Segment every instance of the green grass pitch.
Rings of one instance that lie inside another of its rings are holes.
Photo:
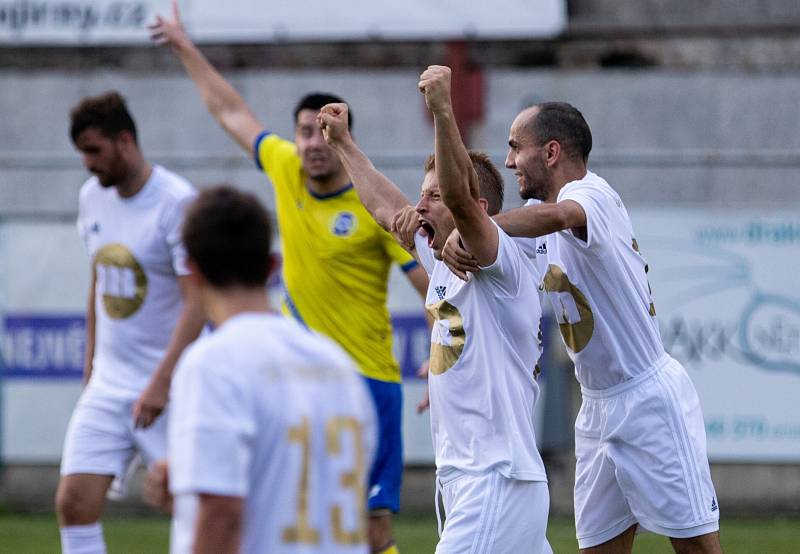
[[[737,519],[723,519],[721,529],[723,546],[727,554],[797,554],[800,550],[800,519],[749,520]],[[29,516],[5,513],[0,515],[0,553],[29,554],[47,554],[60,552],[58,533],[54,516],[43,515]],[[166,553],[169,533],[168,521],[164,518],[154,517],[131,517],[127,518],[109,518],[103,522],[110,554],[135,554]],[[398,518],[396,524],[396,534],[399,547],[403,554],[418,554],[433,553],[437,539],[435,514],[404,515]],[[577,552],[577,544],[574,538],[573,521],[566,519],[552,519],[549,526],[548,536],[555,553]],[[634,552],[640,554],[666,554],[672,552],[667,539],[647,533],[636,537]]]

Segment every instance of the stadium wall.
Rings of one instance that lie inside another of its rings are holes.
[[[800,77],[791,74],[697,73],[648,69],[638,71],[522,69],[502,68],[485,70],[486,95],[485,118],[472,130],[472,146],[486,150],[502,165],[509,124],[521,106],[551,98],[570,101],[584,111],[596,139],[590,168],[607,178],[621,193],[633,216],[652,210],[701,210],[735,223],[742,213],[767,215],[799,204],[800,192],[796,177],[800,168],[800,137],[795,128],[800,116]],[[272,200],[265,178],[241,155],[205,111],[191,83],[174,69],[140,70],[133,68],[112,71],[8,70],[0,72],[0,111],[3,115],[3,131],[0,135],[0,246],[6,254],[0,276],[14,269],[28,289],[9,288],[7,278],[0,288],[0,311],[44,315],[80,314],[84,306],[87,261],[72,228],[77,206],[77,189],[87,177],[67,138],[67,111],[82,96],[116,87],[127,96],[140,129],[140,139],[147,157],[181,173],[200,186],[227,180],[255,192],[271,206]],[[342,93],[354,107],[356,138],[376,162],[413,199],[419,194],[420,165],[432,147],[432,133],[417,86],[418,68],[314,70],[250,69],[226,73],[270,130],[289,137],[292,132],[291,110],[299,95],[314,88]],[[18,456],[0,479],[0,502],[31,508],[49,507],[56,477],[52,454],[36,457],[37,445],[56,452],[79,386],[73,381],[21,379],[4,384],[2,441],[5,449],[30,448],[30,457]],[[800,465],[752,460],[748,463],[713,464],[720,502],[728,512],[800,512]],[[572,455],[563,447],[551,453],[549,466],[554,510],[566,514],[571,508]],[[430,468],[412,470],[406,485],[422,493],[406,494],[407,504],[422,498],[417,508],[428,509],[433,493]],[[33,431],[22,436],[10,423],[11,412],[23,405],[47,406],[34,411]],[[395,278],[392,310],[414,312],[416,304]],[[506,172],[506,208],[519,204],[513,176]]]

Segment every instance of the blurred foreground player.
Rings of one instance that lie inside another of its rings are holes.
[[[278,227],[282,243],[284,295],[282,311],[337,342],[355,361],[368,383],[378,412],[380,432],[378,451],[371,473],[368,504],[370,511],[370,543],[375,553],[394,553],[391,514],[398,511],[403,458],[401,433],[402,393],[400,368],[392,353],[392,331],[386,302],[389,272],[393,262],[397,263],[423,298],[427,287],[427,275],[389,233],[379,227],[362,205],[339,160],[325,142],[315,120],[321,106],[341,99],[327,94],[309,94],[299,101],[294,112],[295,134],[292,142],[264,129],[241,96],[209,63],[187,36],[180,22],[177,7],[173,4],[173,20],[157,18],[151,30],[154,41],[171,47],[196,85],[206,106],[220,125],[242,149],[254,157],[258,168],[266,173],[274,187]]]
[[[180,361],[173,384],[168,443],[169,487],[174,497],[172,553],[367,554],[366,483],[376,439],[375,416],[367,388],[347,354],[331,340],[270,309],[265,284],[274,264],[270,251],[269,216],[254,197],[226,186],[203,191],[189,210],[183,232],[192,272],[191,278],[216,329],[190,347]]]
[[[197,336],[205,320],[201,306],[188,292],[184,250],[179,236],[185,207],[195,194],[189,182],[159,166],[147,163],[138,145],[135,124],[120,94],[113,92],[82,100],[71,112],[71,138],[92,176],[80,190],[78,227],[92,260],[91,282],[87,311],[87,339],[84,380],[86,385],[69,423],[64,446],[56,504],[64,553],[93,553],[106,552],[100,520],[108,488],[115,477],[124,480],[129,463],[138,452],[148,465],[166,455],[166,418],[159,417],[167,402],[172,371],[183,348]]]
[[[450,103],[450,68],[432,65],[420,77],[420,85],[435,121],[436,153],[426,163],[419,204],[413,209],[401,191],[377,170],[353,142],[347,130],[347,107],[343,104],[324,106],[319,118],[325,134],[349,172],[364,204],[386,229],[401,222],[415,231],[417,256],[431,278],[425,307],[434,319],[428,380],[430,393],[431,428],[436,460],[437,489],[441,488],[446,518],[435,553],[551,553],[545,534],[550,500],[544,466],[536,446],[533,418],[539,391],[535,373],[540,352],[538,334],[540,315],[536,269],[523,250],[494,224],[490,216],[502,209],[503,180],[486,155],[465,150]],[[464,284],[440,260],[440,251],[451,229],[460,228],[465,242],[478,252],[483,274]],[[426,235],[416,233],[422,226]]]
[[[506,212],[494,218],[511,236],[537,237],[536,253],[543,279],[542,288],[552,302],[564,343],[573,362],[582,393],[582,405],[575,424],[576,459],[575,504],[577,538],[583,553],[630,553],[637,526],[670,538],[674,550],[680,553],[720,553],[718,507],[707,458],[705,428],[698,395],[685,369],[665,352],[647,279],[648,266],[640,252],[627,211],[618,193],[603,179],[586,169],[593,137],[580,111],[563,102],[546,102],[521,111],[511,126],[506,166],[517,173],[521,197],[538,203]],[[459,248],[455,235],[446,245],[443,256],[456,272],[480,272],[477,262]]]

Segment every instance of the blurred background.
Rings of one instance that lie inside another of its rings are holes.
[[[542,100],[566,100],[582,110],[595,136],[589,166],[620,192],[632,217],[642,252],[649,262],[651,286],[666,348],[687,367],[703,402],[713,474],[723,515],[797,517],[800,512],[800,216],[800,11],[797,0],[760,0],[755,2],[671,0],[406,0],[394,3],[359,0],[321,1],[181,0],[184,24],[214,65],[234,84],[269,130],[292,139],[294,103],[314,89],[344,96],[354,112],[356,140],[412,200],[418,196],[423,161],[434,145],[431,122],[416,86],[419,74],[428,64],[447,64],[454,68],[454,102],[465,141],[503,165],[510,123],[521,108]],[[64,431],[80,388],[89,261],[75,229],[78,189],[87,176],[68,138],[68,111],[80,98],[116,88],[127,98],[146,157],[184,175],[199,187],[226,181],[252,191],[272,206],[269,181],[217,126],[171,52],[151,45],[145,27],[159,13],[171,13],[166,0],[0,0],[0,311],[2,364],[0,407],[0,505],[13,512],[51,510]],[[403,502],[406,511],[432,511],[434,491],[428,416],[413,412],[425,384],[413,375],[429,346],[419,300],[397,274],[391,284],[391,307],[396,323],[395,349],[406,374],[406,475]],[[538,415],[539,438],[549,471],[553,514],[572,517],[573,445],[572,424],[579,400],[577,386],[556,330],[549,326],[542,380],[545,396]],[[521,205],[512,173],[506,171],[506,209]],[[115,510],[140,511],[138,494]]]

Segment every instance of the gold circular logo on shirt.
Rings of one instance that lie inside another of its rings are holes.
[[[586,297],[570,280],[562,268],[554,264],[550,264],[544,279],[544,290],[550,293],[564,293],[566,297],[555,298],[553,303],[562,336],[566,346],[576,353],[584,349],[592,337],[594,328],[594,320],[590,305]],[[571,307],[566,301],[571,298]]]
[[[429,366],[430,373],[437,375],[442,374],[451,368],[459,359],[464,347],[466,339],[462,316],[457,308],[443,300],[434,304],[426,306],[426,309],[434,319]]]
[[[97,279],[96,286],[102,297],[105,310],[111,319],[125,319],[136,313],[144,302],[147,292],[147,277],[141,265],[125,245],[116,243],[103,246],[95,255],[94,264]]]

